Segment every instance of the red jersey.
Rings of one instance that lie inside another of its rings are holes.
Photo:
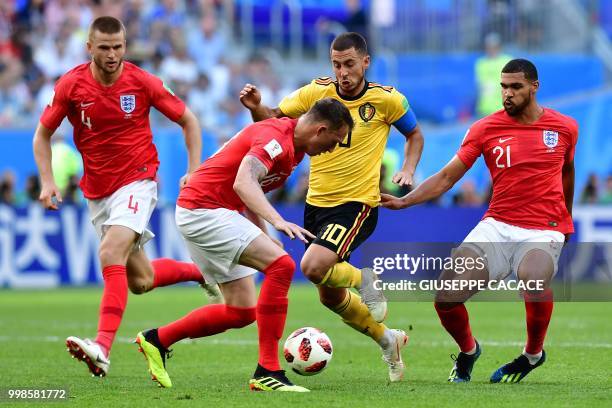
[[[90,63],[81,64],[63,75],[56,84],[53,98],[43,112],[40,121],[42,125],[51,130],[55,130],[67,116],[74,129],[74,137],[75,145],[82,155],[84,171],[80,184],[86,199],[98,199],[108,196],[123,186],[140,179],[155,178],[159,162],[156,149],[153,142],[149,119],[150,106],[153,106],[174,122],[178,121],[185,111],[185,104],[162,84],[160,79],[128,62],[124,62],[122,72],[118,80],[111,86],[104,86],[95,80],[90,69]]]
[[[208,209],[223,208],[239,211],[244,211],[245,205],[233,189],[234,182],[240,165],[244,157],[248,155],[254,156],[262,162],[269,171],[260,184],[265,193],[283,185],[287,178],[304,157],[304,153],[295,153],[293,142],[294,132],[298,119],[285,118],[277,119],[273,118],[250,125],[237,134],[212,156],[200,165],[190,178],[187,185],[180,192],[177,203],[181,208],[194,209],[204,208]]]
[[[469,168],[482,153],[493,180],[493,196],[489,207],[484,217],[491,217],[499,221],[527,229],[552,230],[564,233],[570,233],[574,231],[572,220],[566,208],[562,183],[562,168],[564,163],[573,161],[574,153],[578,135],[578,126],[575,120],[551,109],[544,109],[543,115],[533,124],[521,124],[501,110],[478,121],[469,129],[457,154],[460,160]]]

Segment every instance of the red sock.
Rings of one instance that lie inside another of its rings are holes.
[[[543,348],[544,341],[551,318],[553,310],[553,294],[551,289],[547,289],[539,294],[531,294],[528,292],[524,292],[524,296],[526,313],[527,335],[527,340],[525,348],[525,352],[529,354],[537,354],[541,352]]]
[[[126,267],[123,265],[111,265],[103,268],[104,287],[100,306],[98,332],[95,341],[102,346],[108,356],[114,339],[122,319],[122,316],[127,304],[128,288],[126,272]]]
[[[158,328],[158,335],[160,342],[163,347],[168,348],[173,344],[180,340],[187,338],[198,338],[212,335],[223,332],[232,328],[238,328],[246,326],[252,323],[255,319],[255,307],[245,308],[229,306],[224,304],[211,304],[192,311],[187,315],[180,319],[165,326]]]
[[[467,310],[464,304],[460,304],[448,309],[442,308],[440,304],[436,302],[434,305],[441,322],[443,326],[458,344],[462,352],[468,352],[474,349],[476,345],[469,323],[469,318]]]
[[[285,324],[288,305],[288,293],[295,268],[295,263],[289,255],[283,255],[270,264],[263,272],[265,275],[260,292],[256,309],[259,341],[259,364],[265,368],[273,371],[280,370],[280,365],[278,357],[278,343],[282,336]]]
[[[166,286],[181,282],[194,281],[200,283],[204,283],[204,279],[198,268],[194,263],[182,262],[167,258],[160,258],[154,260],[151,262],[154,270],[154,277],[153,288]]]

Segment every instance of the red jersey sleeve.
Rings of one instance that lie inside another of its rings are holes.
[[[570,146],[566,152],[565,161],[569,163],[574,161],[575,148],[577,143],[578,135],[578,124],[575,120],[571,119],[568,124],[568,126],[570,133]]]
[[[247,154],[258,158],[266,167],[270,171],[276,161],[281,160],[281,158],[285,153],[285,147],[282,146],[280,138],[269,135],[263,136],[261,131],[265,129],[260,128],[255,130],[257,133],[253,137],[251,146]]]
[[[57,81],[54,88],[54,92],[43,112],[40,119],[41,124],[46,128],[53,131],[58,128],[61,123],[68,113],[69,108],[68,89],[69,88],[68,79],[64,76]]]
[[[185,103],[179,98],[178,98],[170,88],[166,87],[162,80],[155,76],[148,73],[146,80],[150,95],[152,105],[169,119],[176,122],[181,118],[185,111]]]
[[[460,148],[457,152],[457,157],[470,169],[475,162],[482,153],[482,126],[479,121],[469,128],[465,135]]]

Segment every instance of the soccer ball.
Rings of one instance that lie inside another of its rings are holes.
[[[316,375],[325,369],[332,357],[332,343],[328,336],[323,332],[318,329],[311,327],[305,327],[297,330],[290,334],[286,340],[284,346],[284,355],[286,360],[293,371],[298,374],[306,376]]]

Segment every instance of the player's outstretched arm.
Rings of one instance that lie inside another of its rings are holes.
[[[54,131],[48,129],[39,122],[33,140],[33,151],[36,163],[38,168],[41,185],[41,191],[39,199],[44,208],[49,209],[57,210],[59,205],[62,201],[61,194],[55,182],[52,170],[51,160],[52,156],[50,139]]]
[[[285,116],[279,108],[270,108],[261,103],[261,94],[255,85],[249,84],[247,83],[240,92],[240,101],[251,113],[254,122],[256,122],[271,118],[279,118]]]
[[[269,202],[261,188],[260,183],[266,175],[268,171],[266,167],[260,160],[253,156],[247,154],[242,161],[237,173],[233,186],[234,190],[243,202],[251,211],[270,223],[276,229],[284,233],[292,239],[297,238],[307,243],[306,235],[314,240],[315,237],[311,233],[297,225],[286,221],[282,217]]]
[[[462,161],[455,155],[448,164],[443,167],[440,171],[428,178],[416,188],[405,196],[398,198],[388,194],[381,194],[381,205],[386,208],[395,209],[400,209],[405,208],[429,201],[440,196],[451,188],[459,180],[460,180],[468,169]]]
[[[182,128],[185,140],[188,157],[187,173],[180,179],[180,188],[182,188],[186,185],[191,174],[197,169],[201,162],[202,141],[201,134],[201,129],[198,121],[195,115],[186,106],[185,111],[181,117],[177,122]]]
[[[416,168],[421,157],[424,145],[424,138],[420,128],[417,124],[410,132],[404,134],[406,141],[404,148],[404,159],[402,167],[394,176],[392,182],[400,186],[409,185],[413,185],[413,178]]]

